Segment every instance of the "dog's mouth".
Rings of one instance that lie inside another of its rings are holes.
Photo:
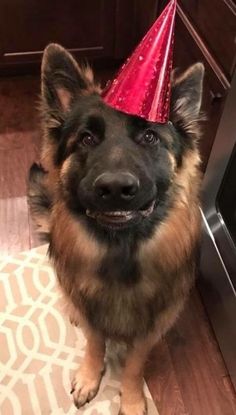
[[[157,201],[153,200],[147,204],[142,208],[138,210],[122,211],[124,210],[118,211],[108,211],[106,212],[94,211],[87,209],[86,212],[86,216],[96,219],[99,224],[115,229],[119,229],[138,222],[143,219],[148,218],[153,212]]]

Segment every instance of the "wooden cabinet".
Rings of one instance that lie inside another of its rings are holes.
[[[204,83],[203,110],[206,116],[206,121],[203,125],[203,133],[200,143],[200,148],[203,162],[202,166],[204,171],[205,170],[224,107],[225,102],[230,86],[235,65],[236,53],[236,4],[231,0],[178,0],[174,52],[174,64],[180,71],[185,69],[190,65],[199,61],[203,63],[206,71]],[[159,2],[159,9],[159,14],[168,1],[164,0]]]
[[[174,55],[174,65],[178,68],[185,69],[192,64],[199,61],[203,63],[205,67],[205,72],[203,98],[203,103],[202,108],[206,118],[202,126],[203,135],[200,141],[200,149],[202,157],[202,164],[203,170],[205,170],[209,156],[214,140],[223,109],[228,90],[230,85],[227,79],[221,72],[218,67],[212,67],[207,58],[207,51],[195,32],[193,32],[193,28],[189,21],[185,19],[185,15],[178,14],[176,21],[176,37]]]
[[[28,74],[32,69],[32,65],[39,65],[44,47],[50,42],[59,42],[79,57],[84,57],[97,62],[102,62],[102,69],[107,68],[108,60],[116,64],[126,58],[148,29],[169,0],[49,0],[0,0],[0,74],[18,74],[22,66]],[[236,0],[178,0],[174,52],[174,65],[183,70],[193,63],[200,61],[204,63],[206,70],[203,103],[203,109],[207,117],[207,121],[203,127],[204,133],[200,143],[204,170],[206,166],[224,106],[225,100],[230,87],[232,75],[235,67],[236,53]]]
[[[40,62],[43,50],[49,42],[58,42],[74,53],[78,57],[85,57],[91,59],[107,58],[116,59],[124,59],[143,35],[155,19],[157,12],[157,0],[148,0],[144,2],[140,0],[51,0],[0,0],[0,69]]]
[[[62,44],[79,55],[94,56],[111,56],[113,52],[115,29],[115,0],[95,0],[70,0],[66,1],[62,0],[17,0],[13,1],[5,0],[1,0],[0,7],[1,53],[0,59],[2,63],[8,64],[30,62],[38,61],[45,46],[50,42],[57,42]]]
[[[218,61],[226,75],[231,79],[235,63],[236,51],[236,17],[235,15],[236,7],[231,0],[227,1],[221,0],[180,0],[180,5],[190,18],[197,29],[199,34],[203,40],[213,57]]]

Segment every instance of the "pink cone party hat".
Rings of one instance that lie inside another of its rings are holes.
[[[109,82],[103,91],[102,96],[105,103],[115,109],[144,118],[149,121],[164,123],[168,121],[170,100],[170,78],[172,65],[174,26],[176,7],[176,0],[171,0],[157,20],[155,22],[131,56],[121,68],[114,80]]]

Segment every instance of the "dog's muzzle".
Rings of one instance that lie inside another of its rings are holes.
[[[117,229],[136,224],[145,218],[151,215],[154,209],[156,201],[153,198],[140,207],[140,183],[137,177],[129,172],[121,171],[123,172],[104,172],[95,179],[93,185],[93,189],[97,203],[95,209],[86,209],[86,215],[96,220],[100,224],[113,229]],[[136,209],[135,206],[139,206]]]

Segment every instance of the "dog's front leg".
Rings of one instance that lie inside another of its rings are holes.
[[[87,327],[85,330],[83,326],[83,331],[87,340],[84,359],[72,382],[72,389],[73,399],[75,404],[77,408],[79,408],[94,398],[98,391],[101,379],[104,372],[104,366],[105,344],[104,338],[98,333],[92,329]]]
[[[154,336],[151,336],[147,339],[141,340],[135,343],[130,349],[127,355],[125,366],[123,371],[121,385],[121,406],[119,415],[146,415],[147,413],[146,401],[144,396],[143,387],[143,375],[144,365],[150,351],[157,340]]]

